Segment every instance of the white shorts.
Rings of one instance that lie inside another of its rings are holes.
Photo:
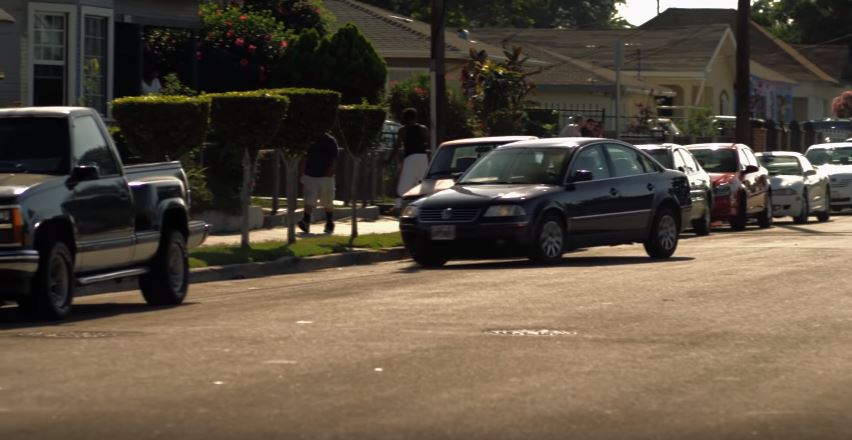
[[[399,197],[401,197],[409,190],[418,184],[424,177],[429,165],[429,159],[427,154],[411,154],[405,157],[398,182],[397,191]]]
[[[303,175],[303,193],[304,203],[306,206],[317,207],[317,202],[327,210],[332,210],[335,191],[335,177],[314,177]]]

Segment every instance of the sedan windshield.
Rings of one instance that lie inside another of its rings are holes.
[[[466,174],[460,179],[459,184],[543,184],[554,185],[561,184],[570,153],[568,149],[528,148],[513,148],[502,150],[496,150],[484,157],[468,170]]]
[[[737,159],[737,152],[733,149],[726,148],[722,149],[689,149],[695,158],[706,172],[711,173],[731,173],[739,171]]]
[[[656,149],[643,150],[655,159],[666,168],[670,169],[674,169],[673,162],[668,150],[660,148],[654,148]]]
[[[763,155],[758,157],[759,161],[768,171],[771,176],[780,175],[796,175],[800,176],[803,174],[803,170],[799,161],[796,157],[788,156],[777,156]]]
[[[12,117],[14,118],[0,118],[0,173],[23,173],[64,174],[67,170],[68,156],[70,149],[69,145],[67,121],[62,118]]]
[[[457,176],[463,173],[478,159],[499,145],[494,143],[483,143],[481,144],[475,144],[452,146],[447,146],[440,148],[429,167],[426,178],[431,178]]]
[[[820,148],[807,151],[806,156],[813,165],[824,165],[828,164],[843,165],[852,165],[852,147],[843,147],[839,148]]]

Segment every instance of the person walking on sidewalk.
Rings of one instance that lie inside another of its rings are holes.
[[[338,156],[338,143],[332,135],[325,133],[308,148],[306,157],[302,163],[301,181],[303,185],[304,217],[297,225],[302,232],[309,233],[312,213],[318,202],[325,209],[326,217],[324,232],[330,235],[334,230],[334,208],[333,204],[335,192],[335,173]]]
[[[398,132],[388,162],[393,161],[401,146],[403,151],[402,165],[398,181],[397,190],[398,197],[395,203],[397,210],[401,205],[401,197],[409,190],[418,184],[422,180],[427,169],[429,160],[428,153],[430,146],[430,136],[429,129],[424,125],[417,123],[417,110],[413,108],[405,108],[402,113],[402,121],[403,125]]]

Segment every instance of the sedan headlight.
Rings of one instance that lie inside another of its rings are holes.
[[[20,213],[20,209],[16,207],[0,209],[0,245],[19,244],[23,244],[23,225]]]
[[[773,195],[784,196],[797,195],[797,191],[791,188],[781,188],[779,189],[773,190]]]
[[[731,193],[731,187],[729,183],[724,183],[726,184],[721,184],[714,187],[713,191],[715,196],[729,196]]]
[[[403,210],[400,215],[401,218],[416,218],[418,214],[419,210],[418,206],[414,205],[407,205]]]
[[[496,205],[488,208],[485,213],[483,217],[512,217],[525,216],[526,214],[525,210],[521,206],[515,205]]]

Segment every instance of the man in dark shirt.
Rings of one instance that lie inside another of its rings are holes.
[[[338,145],[336,139],[326,132],[308,148],[307,154],[302,164],[302,176],[304,207],[304,216],[297,226],[305,233],[309,232],[312,210],[317,206],[317,202],[325,208],[326,216],[325,233],[332,233],[334,229],[334,209],[333,204],[335,188],[335,172],[338,154]]]

